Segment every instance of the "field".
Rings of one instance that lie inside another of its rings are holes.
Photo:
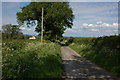
[[[2,48],[3,62],[2,72],[3,80],[9,78],[18,78],[22,79],[27,78],[31,78],[35,79],[40,78],[49,78],[53,80],[53,78],[57,78],[59,80],[61,77],[63,71],[62,70],[60,51],[60,46],[57,44],[53,43],[45,42],[42,44],[41,45],[40,40],[4,40],[2,44]]]
[[[48,41],[43,41],[45,42],[41,44],[40,40],[36,39],[37,40],[21,40],[17,39],[15,40],[3,40],[2,45],[2,74],[3,80],[5,80],[9,78],[16,78],[21,80],[25,78],[37,79],[42,78],[47,78],[47,80],[51,80],[55,79],[56,80],[60,80],[63,73],[62,62],[60,52],[60,45],[56,44],[57,43],[52,43]],[[76,38],[72,41],[70,40],[67,42],[73,42],[73,43],[69,45],[69,46],[81,55],[95,63],[101,67],[102,67],[113,74],[114,75],[120,76],[120,53],[120,36],[112,36],[110,37],[91,38]]]
[[[98,65],[102,67],[108,71],[115,75],[120,76],[120,36],[109,36],[111,37],[107,37],[91,38],[75,38],[73,43],[69,45],[69,46],[81,55],[88,59],[89,60],[90,60]]]

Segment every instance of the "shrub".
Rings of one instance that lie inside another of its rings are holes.
[[[3,80],[6,79],[5,80],[9,78],[18,78],[22,79],[27,78],[55,78],[59,79],[61,78],[62,70],[60,54],[60,46],[56,44],[52,43],[45,43],[41,44],[40,41],[41,40],[20,40],[22,41],[16,40],[7,41],[9,40],[5,41],[3,41],[3,49],[2,47],[3,55],[3,72],[2,70],[3,76]]]
[[[119,68],[120,64],[119,65],[120,61],[119,59],[120,55],[120,36],[109,36],[111,37],[106,36],[105,37],[93,38],[77,38],[73,41],[75,42],[71,44],[70,47],[72,48],[80,54],[90,60],[94,62],[100,66],[111,72],[116,75],[120,76],[120,66]]]

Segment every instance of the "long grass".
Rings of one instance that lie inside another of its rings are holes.
[[[3,58],[3,67],[2,74],[3,80],[5,79],[12,78],[22,79],[26,78],[39,79],[44,78],[51,79],[51,80],[55,78],[58,80],[61,78],[62,70],[60,54],[60,46],[54,43],[46,43],[41,44],[39,40],[10,40],[12,41],[7,40],[5,41],[3,41],[3,46],[2,50]]]
[[[104,68],[110,72],[115,75],[120,76],[120,36],[111,36],[109,37],[90,38],[76,38],[72,44],[69,46],[81,55],[85,57],[95,63]]]

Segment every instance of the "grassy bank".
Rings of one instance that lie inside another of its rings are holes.
[[[59,79],[61,78],[62,70],[60,54],[60,46],[56,44],[52,43],[45,43],[41,44],[39,40],[6,40],[4,41],[3,42],[3,46],[2,50],[3,58],[3,69],[2,71],[3,79],[10,78],[42,78],[55,78]]]
[[[120,76],[120,36],[112,36],[110,37],[91,38],[75,38],[74,42],[70,45],[69,46],[81,55],[85,57],[98,65],[104,68],[115,75]]]

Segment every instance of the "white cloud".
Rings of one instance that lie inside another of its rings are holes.
[[[88,24],[86,23],[81,24],[84,26],[88,26]]]
[[[70,30],[68,30],[65,34],[65,35],[72,34],[70,35],[81,36],[98,36],[107,35],[105,36],[112,34],[117,34],[118,24],[119,23],[114,23],[118,21],[118,3],[116,2],[94,2],[96,3],[92,2],[87,2],[89,3],[84,2],[80,3],[81,2],[77,2],[75,3],[70,3],[70,7],[71,6],[73,10],[73,14],[75,15],[74,25],[72,26],[76,26],[76,30],[74,27]],[[74,32],[77,31],[77,34]],[[79,31],[80,30],[82,31]]]
[[[113,28],[118,28],[118,23],[114,23],[110,24],[108,23],[104,23],[100,26],[102,27],[106,27]]]
[[[34,27],[29,28],[27,27],[20,27],[22,28],[22,32],[25,34],[33,35],[37,35],[39,34],[33,31],[35,30]]]
[[[88,27],[94,27],[94,25],[92,24],[88,24]]]
[[[91,24],[83,23],[82,26],[87,27],[95,27],[95,25]]]
[[[72,29],[68,29],[64,32],[76,32],[76,30]]]
[[[111,25],[107,23],[104,23],[100,25],[103,27],[110,27]]]
[[[82,26],[86,28],[95,27],[108,27],[111,28],[109,27],[114,28],[118,28],[118,23],[111,23],[113,24],[105,23],[101,22],[103,21],[99,21],[97,22],[95,23],[97,24],[91,24],[83,23]]]
[[[89,29],[92,31],[99,31],[99,29]]]
[[[28,31],[31,31],[33,29],[28,29]]]
[[[102,21],[98,21],[98,22],[95,23],[97,24],[102,24],[103,22]]]
[[[113,26],[117,26],[118,28],[118,23],[113,23]]]
[[[20,27],[20,29],[25,30],[27,28],[23,27]]]

